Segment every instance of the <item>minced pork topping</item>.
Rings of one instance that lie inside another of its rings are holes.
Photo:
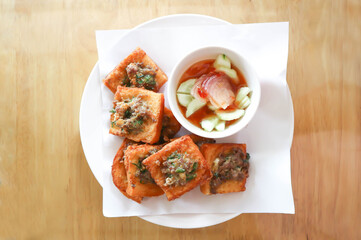
[[[127,73],[123,80],[123,85],[129,87],[143,87],[146,89],[150,90],[154,90],[156,87],[156,79],[155,81],[156,71],[152,67],[148,65],[144,65],[143,63],[130,63],[126,68],[126,73]]]
[[[137,95],[139,96],[119,101],[115,100],[113,103],[114,107],[111,111],[112,115],[111,120],[112,127],[116,126],[120,128],[122,132],[127,134],[134,133],[138,133],[143,131],[144,126],[144,122],[150,119],[154,121],[151,117],[150,110],[148,104],[142,99],[143,95]]]
[[[135,176],[139,178],[141,184],[154,183],[155,183],[154,179],[152,178],[150,173],[142,163],[144,159],[145,159],[156,152],[157,152],[157,149],[152,149],[152,150],[148,152],[148,154],[144,156],[145,157],[139,159],[137,163],[131,163],[137,167],[137,172],[136,170]]]
[[[187,153],[179,153],[176,151],[171,154],[167,159],[167,160],[162,163],[161,172],[166,175],[165,186],[183,186],[189,181],[193,179],[197,176],[196,173],[198,167],[198,163],[191,159]]]
[[[234,180],[241,181],[248,176],[249,162],[250,156],[248,153],[244,154],[242,150],[238,148],[233,148],[228,152],[224,152],[220,153],[218,157],[214,161],[212,166],[212,170],[213,176],[210,183],[210,189],[212,194],[216,193],[217,187],[227,180]]]

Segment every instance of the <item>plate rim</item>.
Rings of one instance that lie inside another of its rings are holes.
[[[139,218],[158,225],[167,227],[188,229],[197,228],[207,227],[219,224],[227,221],[236,217],[242,213],[212,213],[210,214],[175,214],[155,215],[139,216]],[[102,187],[101,177],[97,177],[94,173],[95,166],[92,166],[89,160],[89,153],[87,154],[85,150],[85,144],[83,138],[82,129],[82,110],[84,107],[86,100],[85,96],[88,88],[89,88],[91,79],[93,79],[95,74],[99,73],[99,61],[97,61],[92,70],[88,78],[83,91],[80,105],[79,118],[79,126],[80,138],[84,154],[88,164],[94,176]],[[198,18],[201,20],[209,20],[217,22],[221,24],[232,24],[222,19],[221,19],[210,16],[198,14],[172,14],[155,18],[140,24],[135,27],[131,29],[125,34],[129,34],[133,30],[146,27],[152,27],[148,25],[150,25],[165,21],[169,21],[169,19],[193,17],[194,18]],[[179,217],[181,216],[187,219],[191,219],[198,216],[207,217],[214,217],[212,223],[200,224],[196,225],[192,224],[187,225],[187,224],[179,225],[179,222],[174,222],[175,217]],[[294,127],[294,111],[292,98],[289,87],[287,81],[286,81],[290,110],[290,137],[289,142],[291,147],[293,139]],[[167,219],[171,219],[174,221],[167,221]],[[122,38],[126,35],[124,35],[120,38]],[[216,216],[218,218],[214,218]]]

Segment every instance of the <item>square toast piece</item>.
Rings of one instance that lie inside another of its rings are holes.
[[[162,189],[158,186],[155,183],[149,172],[143,164],[142,165],[143,160],[150,156],[160,149],[163,146],[154,146],[146,144],[144,145],[135,145],[128,147],[124,154],[124,160],[125,166],[127,173],[128,184],[126,190],[127,194],[133,197],[149,197],[162,195],[164,193]]]
[[[143,163],[150,172],[157,185],[160,186],[165,193],[169,201],[174,200],[199,185],[211,178],[212,176],[210,169],[199,149],[194,143],[189,136],[184,136],[171,142],[164,146],[161,150],[144,160]]]
[[[239,144],[228,143],[224,144],[204,144],[201,146],[201,150],[209,166],[212,171],[213,177],[203,184],[202,184],[200,188],[202,193],[206,194],[206,195],[245,191],[246,190],[245,186],[248,175],[249,161],[249,154],[246,153],[246,144]]]
[[[131,140],[139,142],[151,143],[150,144],[158,142],[161,132],[164,107],[164,95],[161,93],[155,93],[148,90],[137,88],[130,88],[118,86],[118,89],[114,96],[113,107],[110,118],[111,122],[109,133],[128,138]]]
[[[188,135],[190,136],[190,137],[196,145],[200,148],[203,144],[208,143],[215,143],[217,142],[213,139],[209,138],[206,138],[193,134]]]
[[[188,135],[197,146],[200,149],[203,144],[208,143],[216,143],[216,141],[215,140],[210,138],[206,138],[193,134],[188,134],[187,137]],[[174,141],[180,138],[178,137],[179,138],[174,138],[170,139],[170,142]]]
[[[177,121],[172,112],[168,108],[164,107],[164,110],[162,122],[162,128],[160,137],[159,141],[160,143],[169,142],[171,138],[173,138],[177,133],[180,130],[181,126],[179,122]]]
[[[124,139],[124,140],[121,145],[114,158],[111,172],[112,174],[113,182],[118,189],[122,192],[124,196],[135,201],[139,203],[141,203],[142,197],[134,196],[130,196],[130,195],[126,193],[126,191],[128,184],[127,176],[124,162],[124,158],[123,158],[125,150],[131,145],[137,144],[136,143],[128,139]]]
[[[157,65],[142,49],[138,47],[128,56],[122,61],[103,79],[103,83],[114,93],[116,92],[117,86],[134,87],[144,88],[150,90],[157,92],[168,79],[166,75]]]

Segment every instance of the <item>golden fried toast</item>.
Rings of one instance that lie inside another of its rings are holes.
[[[162,128],[160,137],[159,141],[162,143],[165,142],[169,142],[171,138],[173,138],[177,133],[180,130],[181,126],[179,122],[177,121],[172,112],[168,108],[164,107],[164,110],[162,124]]]
[[[208,143],[216,143],[216,141],[215,140],[210,138],[206,138],[193,134],[188,134],[187,137],[188,135],[197,146],[199,149],[203,144]],[[171,142],[176,140],[180,138],[179,137],[177,138],[173,138],[169,140]]]
[[[201,192],[207,195],[222,193],[238,192],[246,190],[245,186],[248,175],[249,161],[249,154],[246,153],[246,144],[238,144],[226,143],[224,144],[203,144],[201,147],[201,151],[205,158],[209,166],[212,171],[213,177],[200,186]]]
[[[162,122],[164,107],[164,95],[161,93],[155,93],[148,90],[137,88],[130,88],[118,86],[118,89],[114,97],[113,108],[111,111],[111,115],[110,119],[111,123],[110,134],[116,135],[128,138],[134,141],[140,142],[140,141],[151,144],[159,141],[159,139],[162,127]]]
[[[174,200],[199,185],[211,178],[212,176],[210,169],[199,149],[189,136],[183,136],[165,145],[161,150],[144,160],[143,163],[147,168],[158,186],[160,186],[165,193],[169,201]]]
[[[203,144],[208,143],[213,143],[217,142],[215,140],[210,138],[206,138],[193,134],[189,134],[190,137],[196,145],[200,148]]]
[[[128,139],[124,139],[113,161],[112,169],[111,173],[112,173],[113,182],[118,189],[128,198],[133,200],[139,203],[141,203],[142,197],[135,196],[131,196],[126,193],[126,191],[128,184],[126,171],[125,169],[123,155],[124,157],[124,151],[131,145],[137,144],[136,143]]]
[[[142,163],[144,159],[153,154],[161,148],[161,146],[154,146],[146,144],[144,145],[135,145],[128,147],[124,154],[124,160],[125,166],[127,173],[128,184],[126,190],[127,194],[133,197],[149,197],[162,195],[164,193],[162,189],[156,185],[148,170],[146,168]]]
[[[166,75],[157,65],[142,49],[138,47],[128,56],[122,61],[103,79],[103,82],[114,94],[117,90],[117,86],[132,87],[144,88],[150,90],[157,92],[168,79]]]

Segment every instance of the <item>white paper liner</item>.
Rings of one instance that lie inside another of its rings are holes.
[[[106,217],[155,215],[181,213],[248,213],[252,212],[275,213],[294,213],[294,206],[292,193],[290,163],[290,149],[292,140],[293,124],[292,102],[289,97],[286,76],[288,49],[288,22],[276,23],[204,26],[140,29],[128,31],[121,30],[96,32],[99,59],[100,81],[123,59],[139,46],[157,63],[168,76],[175,64],[188,52],[203,46],[216,45],[228,47],[235,49],[247,59],[257,72],[261,85],[261,100],[258,111],[247,127],[235,135],[222,139],[218,139],[217,143],[228,142],[247,143],[247,151],[251,154],[249,174],[245,192],[208,196],[203,195],[198,187],[173,201],[169,202],[164,195],[159,197],[145,198],[141,205],[124,197],[113,184],[111,174],[111,167],[114,156],[122,141],[119,137],[109,134],[109,111],[112,107],[113,94],[103,84],[101,89],[103,104],[102,125],[104,174],[103,185],[103,212]],[[182,135],[188,132],[182,128],[178,135]],[[165,86],[160,90],[164,92]]]

